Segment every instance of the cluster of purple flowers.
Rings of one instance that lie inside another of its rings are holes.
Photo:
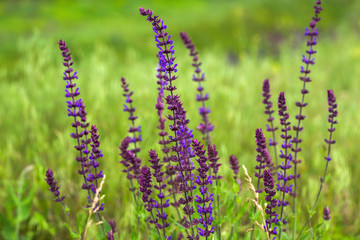
[[[221,239],[220,218],[220,201],[218,193],[214,202],[211,185],[215,180],[217,187],[221,178],[219,174],[220,163],[216,146],[211,142],[210,133],[214,128],[209,119],[210,109],[205,106],[210,94],[204,94],[203,84],[205,77],[200,68],[201,64],[194,43],[184,31],[180,35],[193,60],[192,66],[196,68],[192,80],[198,83],[196,101],[201,102],[200,113],[202,121],[197,128],[202,134],[206,143],[207,149],[194,137],[193,132],[189,127],[189,120],[179,95],[175,94],[176,87],[173,82],[177,79],[173,42],[163,21],[150,10],[139,8],[140,12],[152,25],[154,31],[159,63],[157,70],[158,95],[155,106],[158,115],[159,143],[163,155],[161,159],[153,149],[149,151],[149,167],[142,163],[138,155],[141,149],[137,144],[142,141],[141,126],[136,126],[135,122],[138,117],[134,115],[136,109],[133,105],[132,93],[125,78],[121,79],[125,99],[124,111],[129,113],[130,126],[128,131],[130,135],[123,140],[119,148],[124,170],[131,185],[130,190],[133,194],[136,205],[143,204],[150,215],[147,220],[154,226],[160,238],[170,240],[168,212],[170,205],[175,206],[178,213],[178,223],[185,227],[187,238],[193,240],[203,237],[207,239],[217,231],[217,239]],[[292,128],[297,133],[293,138],[290,134],[291,129],[284,91],[279,94],[278,105],[281,129],[282,149],[279,156],[282,162],[278,164],[275,133],[278,128],[274,123],[274,111],[271,99],[269,79],[265,79],[263,85],[262,102],[265,106],[264,112],[267,116],[267,131],[272,134],[268,145],[274,147],[275,155],[275,166],[270,155],[262,129],[256,129],[255,134],[257,149],[255,175],[257,179],[256,192],[264,195],[266,203],[265,212],[267,216],[263,227],[269,237],[275,239],[279,232],[279,239],[284,228],[279,226],[278,222],[287,223],[284,209],[289,203],[286,195],[296,196],[296,179],[300,177],[296,170],[296,166],[300,161],[297,155],[301,150],[299,145],[302,141],[299,137],[299,132],[304,131],[300,121],[306,119],[301,110],[308,105],[303,100],[308,91],[304,86],[311,81],[309,66],[315,63],[313,56],[316,52],[313,48],[317,43],[316,37],[318,33],[316,25],[320,19],[318,15],[321,11],[321,1],[316,1],[314,18],[304,34],[310,38],[307,42],[308,49],[302,60],[305,65],[301,67],[303,85],[301,102],[297,102],[296,106],[300,108],[300,112],[296,117],[298,124]],[[91,206],[100,185],[99,181],[105,176],[99,168],[99,161],[103,156],[100,146],[98,130],[94,124],[88,131],[87,113],[82,100],[77,97],[81,94],[73,81],[79,77],[72,67],[73,63],[67,45],[60,39],[59,46],[64,60],[63,64],[66,68],[63,78],[66,82],[66,92],[68,111],[68,116],[74,119],[72,126],[75,130],[71,135],[76,141],[75,149],[79,152],[76,160],[82,166],[78,172],[84,178],[82,189],[87,190],[88,196],[87,208]],[[335,96],[332,90],[328,90],[329,131],[330,135],[325,141],[328,145],[327,163],[315,206],[322,188],[328,164],[331,160],[330,153],[331,145],[335,143],[332,137],[335,128],[337,113],[337,105]],[[54,179],[52,169],[46,171],[46,181],[57,202],[63,203],[65,197],[60,195],[59,187]],[[233,155],[228,159],[233,173],[233,179],[237,181],[239,170],[239,160]],[[108,239],[114,239],[116,224],[109,221],[111,230],[103,235]],[[98,202],[96,207],[98,220],[102,220],[99,211],[103,210],[103,203]],[[330,210],[327,206],[323,211],[324,220],[330,220]],[[213,226],[215,214],[219,217],[217,225]],[[295,190],[288,181],[295,180]],[[293,165],[295,174],[288,174]],[[170,133],[166,132],[166,125],[169,125]],[[183,235],[179,232],[178,239],[183,239]],[[213,203],[218,206],[214,212]],[[180,206],[183,211],[182,216],[179,211]],[[275,209],[280,207],[280,215]],[[138,202],[141,193],[142,203]],[[164,114],[167,108],[169,115]],[[275,198],[277,191],[280,195]],[[197,161],[197,168],[193,164]]]

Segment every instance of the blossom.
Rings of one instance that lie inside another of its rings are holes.
[[[59,189],[61,187],[57,186],[57,181],[55,181],[53,175],[53,171],[50,169],[49,168],[46,172],[46,177],[45,179],[50,188],[49,189],[53,194],[55,198],[54,201],[57,202],[62,202],[64,200],[65,196],[61,196]]]

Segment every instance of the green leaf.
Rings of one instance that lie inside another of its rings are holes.
[[[69,232],[71,237],[75,239],[77,238],[81,238],[81,235],[78,233],[74,232],[71,228],[69,224],[65,223],[64,224],[66,228],[67,228]]]

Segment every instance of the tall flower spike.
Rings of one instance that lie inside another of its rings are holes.
[[[83,176],[84,181],[81,189],[87,190],[88,196],[88,206],[92,201],[92,196],[90,192],[91,186],[88,182],[86,174],[90,171],[90,166],[88,156],[89,153],[88,146],[91,140],[86,137],[90,133],[86,128],[90,125],[86,121],[86,115],[85,106],[83,103],[82,99],[76,99],[80,94],[79,89],[73,81],[78,78],[77,73],[72,69],[73,64],[72,60],[71,55],[65,41],[61,40],[58,43],[63,59],[63,64],[66,68],[63,79],[66,83],[65,96],[69,99],[67,102],[68,112],[68,116],[74,119],[72,126],[75,132],[71,133],[71,137],[75,139],[76,141],[75,149],[77,150],[79,154],[76,158],[76,161],[80,163],[81,169],[77,172]]]
[[[202,118],[202,122],[196,127],[203,135],[203,139],[206,140],[207,145],[211,144],[210,133],[214,129],[214,125],[210,122],[209,117],[210,109],[206,105],[206,101],[210,98],[208,93],[203,94],[204,88],[201,83],[205,81],[205,74],[200,72],[202,72],[200,67],[202,63],[199,60],[198,53],[195,49],[195,46],[192,41],[189,37],[185,32],[180,32],[180,36],[187,49],[191,52],[189,54],[193,59],[192,65],[195,69],[195,73],[193,76],[192,80],[198,83],[197,91],[200,93],[196,97],[196,101],[201,102],[201,107],[199,108],[199,112]]]
[[[256,129],[255,132],[255,136],[257,148],[256,149],[257,153],[256,160],[259,164],[255,166],[255,170],[259,172],[255,172],[255,177],[259,178],[258,179],[257,184],[255,191],[259,193],[263,192],[263,188],[260,187],[260,183],[262,178],[263,178],[263,171],[266,167],[266,159],[265,159],[267,151],[266,139],[263,134],[262,129]],[[252,239],[253,238],[255,223],[253,223],[251,235],[250,239]],[[254,209],[254,214],[256,213],[257,209],[256,205]]]
[[[273,116],[274,110],[272,110],[273,105],[272,101],[270,101],[271,94],[270,93],[270,87],[269,80],[265,79],[263,83],[263,94],[262,92],[263,99],[262,103],[265,105],[265,109],[264,114],[268,115],[267,122],[271,125],[267,125],[267,131],[272,133],[272,139],[269,139],[269,146],[273,146],[274,147],[275,157],[275,167],[277,170],[278,165],[277,152],[277,144],[278,144],[276,140],[275,132],[278,128],[279,127],[274,127],[274,118]]]
[[[183,108],[179,96],[174,94],[176,87],[172,82],[178,78],[174,74],[177,70],[177,64],[174,63],[175,57],[174,58],[173,42],[170,35],[165,31],[167,27],[161,19],[157,16],[153,16],[153,12],[150,10],[146,10],[140,7],[139,11],[142,16],[146,16],[148,21],[152,24],[155,35],[156,46],[159,50],[158,55],[159,55],[160,63],[164,73],[164,79],[168,84],[165,89],[170,93],[166,98],[167,107],[173,114],[166,117],[174,123],[169,126],[174,135],[169,137],[169,138],[173,144],[172,150],[175,155],[172,156],[172,161],[177,163],[176,170],[179,171],[180,191],[184,192],[184,198],[179,199],[180,204],[185,205],[184,212],[189,218],[190,222],[189,223],[185,217],[185,227],[191,227],[191,236],[188,236],[190,240],[195,238],[195,234],[193,226],[194,222],[192,217],[194,210],[191,203],[193,200],[192,192],[193,186],[193,176],[191,172],[193,168],[191,161],[191,157],[192,151],[189,151],[188,144],[188,140],[192,139],[192,133],[187,127],[189,121],[186,117],[186,112]]]
[[[288,120],[290,115],[287,112],[286,100],[284,92],[280,92],[278,100],[278,106],[279,110],[278,112],[280,119],[280,125],[282,126],[281,131],[282,132],[281,136],[283,143],[281,146],[283,150],[280,150],[280,157],[283,161],[279,167],[281,169],[278,173],[278,178],[277,191],[281,191],[281,198],[278,202],[278,206],[281,207],[280,219],[284,224],[288,223],[283,219],[284,213],[284,208],[290,203],[286,199],[286,194],[294,195],[294,194],[292,189],[293,185],[287,185],[289,181],[295,177],[293,175],[289,174],[287,170],[291,168],[292,156],[290,153],[290,150],[292,146],[291,141],[292,136],[287,133],[291,130],[291,124]],[[280,227],[279,238],[281,238],[282,229]]]
[[[209,194],[208,190],[208,186],[212,183],[211,177],[208,173],[210,168],[207,162],[208,158],[206,158],[205,154],[206,150],[203,150],[203,145],[198,141],[195,138],[192,142],[192,144],[195,154],[198,158],[195,160],[199,163],[199,168],[197,169],[198,173],[199,173],[195,182],[199,186],[200,194],[195,196],[196,197],[195,202],[198,203],[197,207],[197,211],[200,215],[199,223],[203,226],[203,228],[199,227],[199,234],[207,239],[210,235],[214,233],[214,227],[211,227],[213,219],[212,215],[213,209],[212,202],[213,204],[213,194]]]
[[[50,169],[49,168],[46,172],[46,177],[45,179],[50,188],[49,189],[53,194],[55,198],[54,200],[55,202],[59,202],[63,204],[63,201],[65,197],[60,195],[59,186],[57,186],[57,182],[54,179],[53,175],[53,171]]]
[[[297,125],[293,125],[293,130],[295,131],[295,135],[292,140],[293,145],[292,150],[294,154],[294,160],[293,158],[294,168],[294,196],[296,196],[297,190],[297,180],[300,176],[297,171],[297,164],[301,162],[300,157],[299,159],[298,154],[301,150],[300,144],[302,140],[299,133],[303,131],[303,127],[301,126],[301,122],[305,119],[305,115],[303,113],[303,109],[309,104],[305,102],[305,97],[309,92],[305,84],[312,81],[309,75],[311,71],[310,70],[310,65],[314,65],[315,61],[314,57],[313,57],[316,52],[314,49],[317,43],[318,30],[316,25],[320,20],[319,14],[322,12],[321,0],[316,0],[314,7],[314,15],[309,25],[310,28],[305,28],[305,36],[308,37],[307,44],[308,50],[306,50],[307,56],[303,55],[302,61],[305,65],[301,67],[301,74],[304,74],[299,78],[303,82],[303,86],[301,90],[302,98],[301,102],[296,102],[296,106],[299,107],[299,114],[295,117],[297,121]],[[294,198],[293,213],[296,209],[296,198]],[[295,214],[294,225],[294,229],[296,226],[296,216]]]
[[[141,130],[141,126],[137,126],[135,125],[135,121],[138,117],[134,115],[136,109],[133,105],[133,101],[132,97],[133,93],[129,88],[129,84],[127,83],[125,78],[121,78],[122,86],[124,92],[123,95],[126,98],[124,107],[123,111],[129,113],[128,121],[129,119],[131,123],[131,124],[128,131],[129,132],[131,136],[130,138],[130,142],[134,144],[134,148],[130,150],[136,157],[138,152],[140,152],[140,148],[139,148],[137,143],[142,141]]]
[[[267,213],[268,217],[265,222],[267,226],[264,226],[265,230],[269,235],[269,239],[271,239],[271,235],[277,235],[276,226],[272,227],[273,222],[275,225],[278,221],[278,215],[274,209],[276,208],[277,204],[277,200],[273,198],[275,196],[276,192],[274,189],[274,180],[271,173],[267,168],[264,172],[263,177],[265,189],[264,190],[266,194],[265,199],[268,203],[266,207],[265,212]]]

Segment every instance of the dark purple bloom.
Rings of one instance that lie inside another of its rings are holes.
[[[116,223],[114,219],[110,219],[109,221],[108,219],[108,224],[110,225],[112,232],[112,233],[116,233],[117,232],[117,228]]]
[[[265,105],[265,109],[264,113],[269,116],[268,117],[267,121],[270,125],[271,126],[267,125],[267,130],[268,132],[272,132],[272,139],[269,139],[269,146],[273,146],[274,148],[275,154],[275,168],[277,168],[278,164],[277,155],[277,151],[276,147],[278,143],[276,142],[275,133],[275,132],[278,128],[279,127],[274,127],[274,118],[272,114],[274,113],[274,110],[272,110],[273,105],[272,101],[270,101],[271,94],[270,93],[270,87],[269,80],[265,79],[263,83],[263,94],[262,92],[263,99],[262,103]]]
[[[276,208],[277,204],[277,200],[273,198],[275,196],[276,192],[274,189],[274,180],[271,173],[267,168],[264,172],[263,177],[265,189],[264,190],[266,194],[265,199],[268,203],[265,210],[268,216],[266,220],[266,224],[265,229],[268,233],[271,240],[271,235],[277,235],[276,227],[272,227],[273,222],[275,225],[278,221],[278,215],[274,209]]]
[[[222,176],[218,175],[219,167],[222,165],[218,163],[219,158],[218,155],[218,150],[217,152],[216,147],[214,144],[210,144],[209,146],[208,144],[208,154],[209,162],[210,162],[209,166],[212,170],[212,179],[215,179],[216,181],[223,178]]]
[[[134,155],[130,150],[128,150],[131,139],[130,137],[126,137],[123,141],[120,147],[119,146],[120,151],[119,155],[121,156],[123,160],[119,162],[122,163],[126,169],[122,171],[127,173],[127,178],[130,180],[135,179],[139,180],[140,179],[141,171],[141,160]],[[132,192],[136,189],[131,189]]]
[[[53,171],[50,169],[49,168],[46,172],[46,179],[45,179],[50,188],[49,189],[53,194],[55,198],[54,201],[56,202],[60,202],[62,203],[65,196],[61,196],[60,193],[59,188],[61,187],[57,186],[57,182],[54,179],[53,175]]]
[[[329,221],[331,218],[330,213],[331,215],[330,211],[330,208],[327,206],[326,206],[323,211],[323,218],[325,221]]]
[[[195,138],[192,142],[192,144],[195,154],[198,158],[196,160],[200,166],[197,170],[199,174],[194,182],[199,185],[200,195],[194,196],[196,197],[195,202],[198,203],[197,207],[197,211],[200,215],[199,223],[201,224],[203,228],[200,227],[198,228],[200,236],[207,237],[214,233],[214,227],[209,228],[212,224],[213,219],[212,215],[213,209],[212,202],[213,204],[213,194],[209,194],[208,189],[208,185],[212,183],[211,177],[208,173],[209,169],[207,162],[208,158],[206,158],[205,154],[206,150],[203,150],[203,145],[198,141]]]
[[[229,159],[230,164],[234,174],[233,177],[236,181],[238,175],[239,169],[239,163],[237,157],[235,155],[231,155]]]
[[[259,171],[257,172],[255,172],[255,177],[259,178],[258,179],[256,191],[260,194],[263,190],[264,189],[260,188],[260,179],[263,178],[262,170],[266,168],[266,165],[265,156],[267,148],[266,145],[266,140],[261,129],[256,129],[255,134],[256,142],[257,146],[256,150],[258,153],[257,157],[256,155],[256,160],[258,163],[259,164],[255,166],[255,169]]]
[[[202,118],[202,123],[199,124],[197,128],[203,135],[203,137],[206,141],[207,145],[211,144],[210,136],[210,132],[214,129],[214,127],[209,120],[210,109],[206,107],[206,102],[209,98],[209,93],[203,94],[204,88],[201,83],[205,81],[205,75],[201,71],[200,67],[202,63],[199,60],[197,51],[195,51],[195,46],[192,41],[189,37],[185,32],[180,32],[180,36],[187,49],[191,50],[189,54],[193,59],[192,67],[195,67],[195,73],[193,76],[193,81],[198,82],[198,86],[197,90],[199,93],[196,98],[197,101],[201,102],[201,106],[199,112]]]
[[[145,204],[145,206],[146,210],[150,212],[154,207],[154,205],[152,199],[151,200],[150,196],[152,192],[152,186],[151,173],[150,168],[149,168],[145,166],[141,169],[141,173],[139,182],[140,186],[140,190],[142,193],[142,200]]]
[[[99,139],[100,135],[98,134],[97,133],[97,129],[95,125],[93,125],[90,130],[91,136],[91,144],[92,150],[89,158],[90,162],[90,166],[94,167],[93,168],[93,172],[90,171],[87,175],[87,181],[89,182],[89,186],[91,186],[91,191],[95,194],[99,184],[100,184],[98,180],[99,179],[103,178],[103,171],[98,171],[99,164],[98,160],[103,157],[101,150],[99,150],[100,144]],[[100,209],[98,210],[103,210],[103,205],[102,203]]]
[[[82,99],[76,99],[80,94],[79,90],[73,80],[78,79],[77,72],[74,72],[73,67],[72,69],[73,64],[70,52],[65,42],[61,40],[58,43],[60,48],[63,59],[63,64],[66,68],[64,72],[64,76],[63,78],[66,82],[65,96],[69,99],[67,102],[68,112],[68,116],[73,118],[75,120],[72,124],[74,131],[70,136],[76,140],[75,148],[79,153],[75,160],[81,164],[81,169],[77,172],[83,176],[84,182],[81,189],[87,190],[88,194],[88,204],[92,203],[92,198],[90,192],[92,186],[88,183],[86,174],[90,172],[90,165],[88,156],[90,152],[88,146],[92,140],[88,138],[89,131],[87,129],[89,125],[86,118],[87,114]]]
[[[305,34],[308,38],[307,43],[308,50],[306,50],[306,55],[303,55],[302,60],[305,66],[301,66],[301,74],[304,74],[299,78],[303,82],[303,86],[301,90],[302,97],[301,103],[300,101],[296,102],[296,106],[299,107],[299,114],[295,117],[297,120],[297,124],[292,126],[296,134],[292,140],[293,145],[292,150],[294,154],[293,160],[294,168],[294,175],[293,173],[294,181],[294,187],[293,196],[296,196],[297,190],[297,178],[300,178],[300,174],[297,173],[297,164],[301,162],[297,154],[302,150],[300,146],[302,140],[299,133],[303,131],[303,127],[301,125],[301,121],[305,119],[305,115],[303,113],[303,109],[309,104],[305,102],[305,97],[309,92],[305,84],[312,81],[309,75],[311,71],[310,69],[310,65],[314,65],[315,61],[314,57],[313,57],[316,52],[314,49],[317,43],[318,30],[316,26],[320,19],[319,15],[322,10],[321,1],[315,1],[315,2],[314,11],[315,15],[313,16],[308,28],[305,29]],[[293,212],[295,211],[296,203],[296,199],[294,199],[294,203]]]
[[[113,230],[110,230],[107,235],[107,240],[114,240]]]
[[[153,170],[153,175],[156,180],[157,184],[158,185],[154,185],[154,188],[159,191],[158,192],[157,196],[159,200],[160,201],[153,200],[154,204],[153,206],[157,209],[158,214],[156,215],[157,219],[161,219],[161,223],[156,224],[159,229],[163,229],[163,233],[166,239],[165,229],[170,225],[166,221],[168,216],[165,211],[169,206],[169,199],[165,201],[165,197],[164,190],[165,190],[167,185],[163,183],[163,177],[164,173],[161,169],[163,165],[161,163],[160,165],[160,160],[158,156],[154,150],[150,150],[149,152],[151,167]]]
[[[129,88],[129,84],[127,83],[125,78],[121,78],[122,86],[122,87],[124,91],[123,96],[126,98],[124,107],[124,111],[129,113],[129,117],[128,119],[130,120],[131,124],[128,131],[132,136],[130,138],[130,142],[134,144],[134,148],[130,150],[136,156],[139,151],[140,153],[140,149],[137,145],[137,143],[142,141],[141,130],[141,126],[137,126],[135,125],[135,121],[138,117],[134,115],[136,109],[133,105],[133,101],[132,97],[133,93]]]

